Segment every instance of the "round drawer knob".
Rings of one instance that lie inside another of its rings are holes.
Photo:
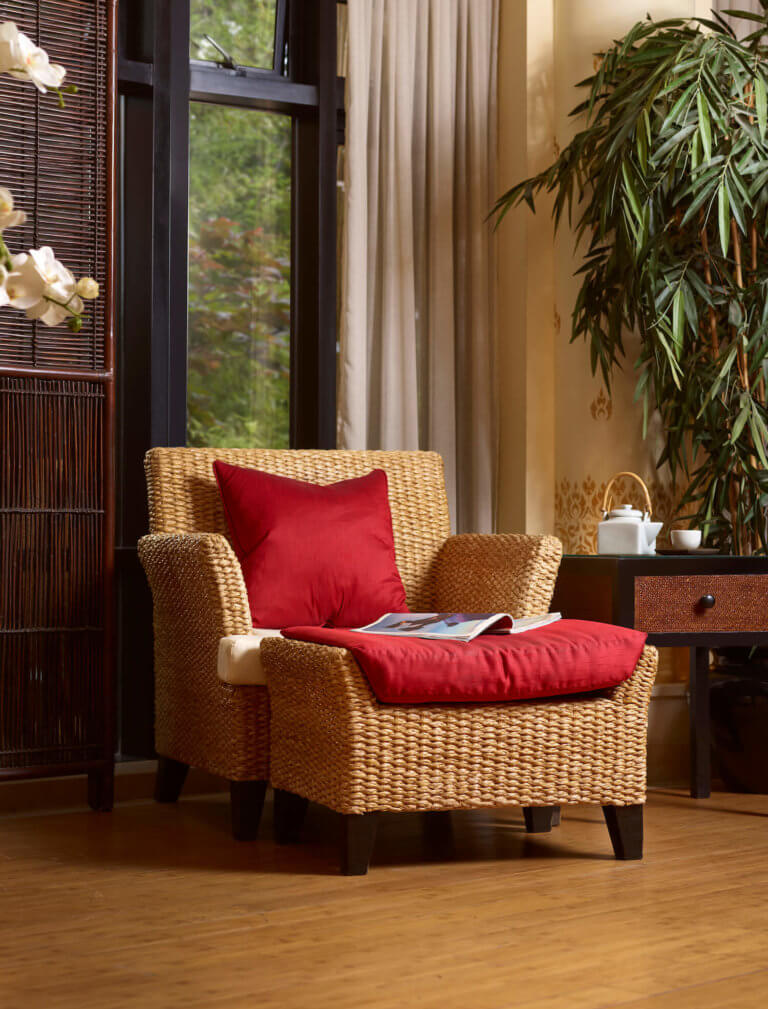
[[[705,594],[699,601],[699,606],[703,609],[710,609],[714,607],[716,602],[715,597],[710,594]]]

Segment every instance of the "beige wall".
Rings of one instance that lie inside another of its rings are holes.
[[[555,436],[554,245],[547,204],[543,202],[536,217],[516,210],[507,216],[498,233],[498,368],[500,387],[500,455],[498,501],[498,528],[503,531],[548,532],[554,527]],[[501,0],[500,12],[498,178],[501,189],[545,167],[554,155],[554,0]]]
[[[594,546],[599,503],[605,482],[619,470],[634,469],[648,481],[662,515],[671,509],[672,496],[666,479],[654,470],[659,440],[642,441],[642,415],[633,402],[634,378],[630,360],[623,374],[616,375],[612,399],[608,399],[599,378],[592,376],[585,343],[570,344],[570,318],[579,282],[573,275],[579,261],[566,230],[553,242],[549,206],[542,202],[535,217],[523,208],[508,215],[498,233],[498,369],[501,407],[498,524],[500,531],[557,532],[571,551],[589,552]],[[575,128],[567,113],[581,98],[573,83],[592,73],[594,53],[625,33],[630,26],[649,11],[655,18],[706,13],[709,0],[668,0],[649,4],[647,0],[501,0],[500,14],[498,183],[501,190],[551,163],[557,149],[567,144]],[[628,338],[630,355],[636,349]]]

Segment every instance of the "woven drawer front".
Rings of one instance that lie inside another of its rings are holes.
[[[762,575],[716,575],[641,577],[635,578],[635,628],[651,633],[663,633],[768,631],[768,574]],[[711,608],[704,608],[700,601],[707,595],[714,596],[715,602]]]

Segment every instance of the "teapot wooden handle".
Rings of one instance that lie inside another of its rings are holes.
[[[612,501],[612,497],[610,493],[612,487],[615,482],[622,477],[630,477],[639,483],[642,488],[644,493],[647,513],[650,519],[652,512],[652,508],[650,496],[647,486],[640,476],[630,471],[622,471],[612,477],[606,487],[603,500],[602,510],[605,515],[611,510]]]

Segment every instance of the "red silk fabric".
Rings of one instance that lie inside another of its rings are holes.
[[[377,469],[364,476],[323,486],[215,461],[213,466],[236,553],[242,568],[254,626],[278,628],[289,624],[359,626],[372,622],[385,612],[407,612],[404,588],[397,569],[386,473]]]

